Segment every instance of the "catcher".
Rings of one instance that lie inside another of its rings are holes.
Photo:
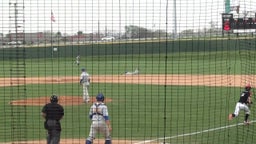
[[[91,107],[89,113],[89,117],[92,121],[91,127],[90,130],[89,137],[87,138],[85,143],[88,144],[92,144],[94,139],[95,139],[97,133],[100,133],[104,135],[105,139],[105,144],[110,144],[112,143],[110,133],[112,129],[111,126],[108,112],[108,108],[104,103],[104,95],[101,93],[99,93],[96,97],[97,102],[94,103]]]
[[[245,111],[245,115],[244,124],[246,125],[250,124],[249,120],[248,120],[250,113],[249,105],[252,104],[251,98],[252,94],[250,91],[251,89],[251,87],[248,83],[245,87],[245,90],[240,94],[240,98],[236,105],[234,113],[230,114],[229,115],[229,120],[231,120],[239,115],[240,110],[244,110]]]

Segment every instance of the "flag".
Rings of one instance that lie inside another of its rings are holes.
[[[53,12],[51,10],[51,21],[54,22],[55,22],[55,18]]]

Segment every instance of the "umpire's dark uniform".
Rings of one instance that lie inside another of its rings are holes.
[[[50,101],[52,102],[45,105],[42,110],[42,115],[45,119],[44,126],[48,131],[47,142],[47,144],[59,144],[60,140],[61,127],[60,120],[64,115],[64,110],[62,106],[58,104],[58,98],[56,95],[52,95]]]

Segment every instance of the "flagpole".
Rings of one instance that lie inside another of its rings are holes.
[[[53,24],[53,13],[51,9],[51,46],[52,50],[51,48],[52,52],[52,59],[53,57],[53,42],[52,44],[53,39],[52,38],[53,28],[52,24],[53,26],[52,22]]]
[[[53,57],[53,50],[52,37],[52,20],[51,22],[51,42],[52,54],[52,59]]]

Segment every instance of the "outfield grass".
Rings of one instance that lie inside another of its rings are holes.
[[[137,66],[142,74],[165,74],[163,73],[171,74],[246,74],[250,73],[251,74],[255,73],[255,71],[246,71],[242,69],[245,65],[241,62],[239,52],[233,51],[231,52],[225,51],[220,52],[210,52],[206,53],[202,52],[198,53],[177,53],[165,55],[166,54],[138,55],[102,56],[98,57],[92,56],[86,57],[81,60],[80,66],[73,64],[74,59],[70,58],[63,58],[41,59],[29,59],[17,61],[0,61],[3,71],[0,71],[0,77],[10,77],[13,73],[17,75],[16,71],[24,69],[24,72],[28,78],[29,77],[58,76],[76,76],[80,74],[80,69],[84,66],[91,75],[106,74],[114,74],[114,75],[123,73],[126,71],[133,71]]]

